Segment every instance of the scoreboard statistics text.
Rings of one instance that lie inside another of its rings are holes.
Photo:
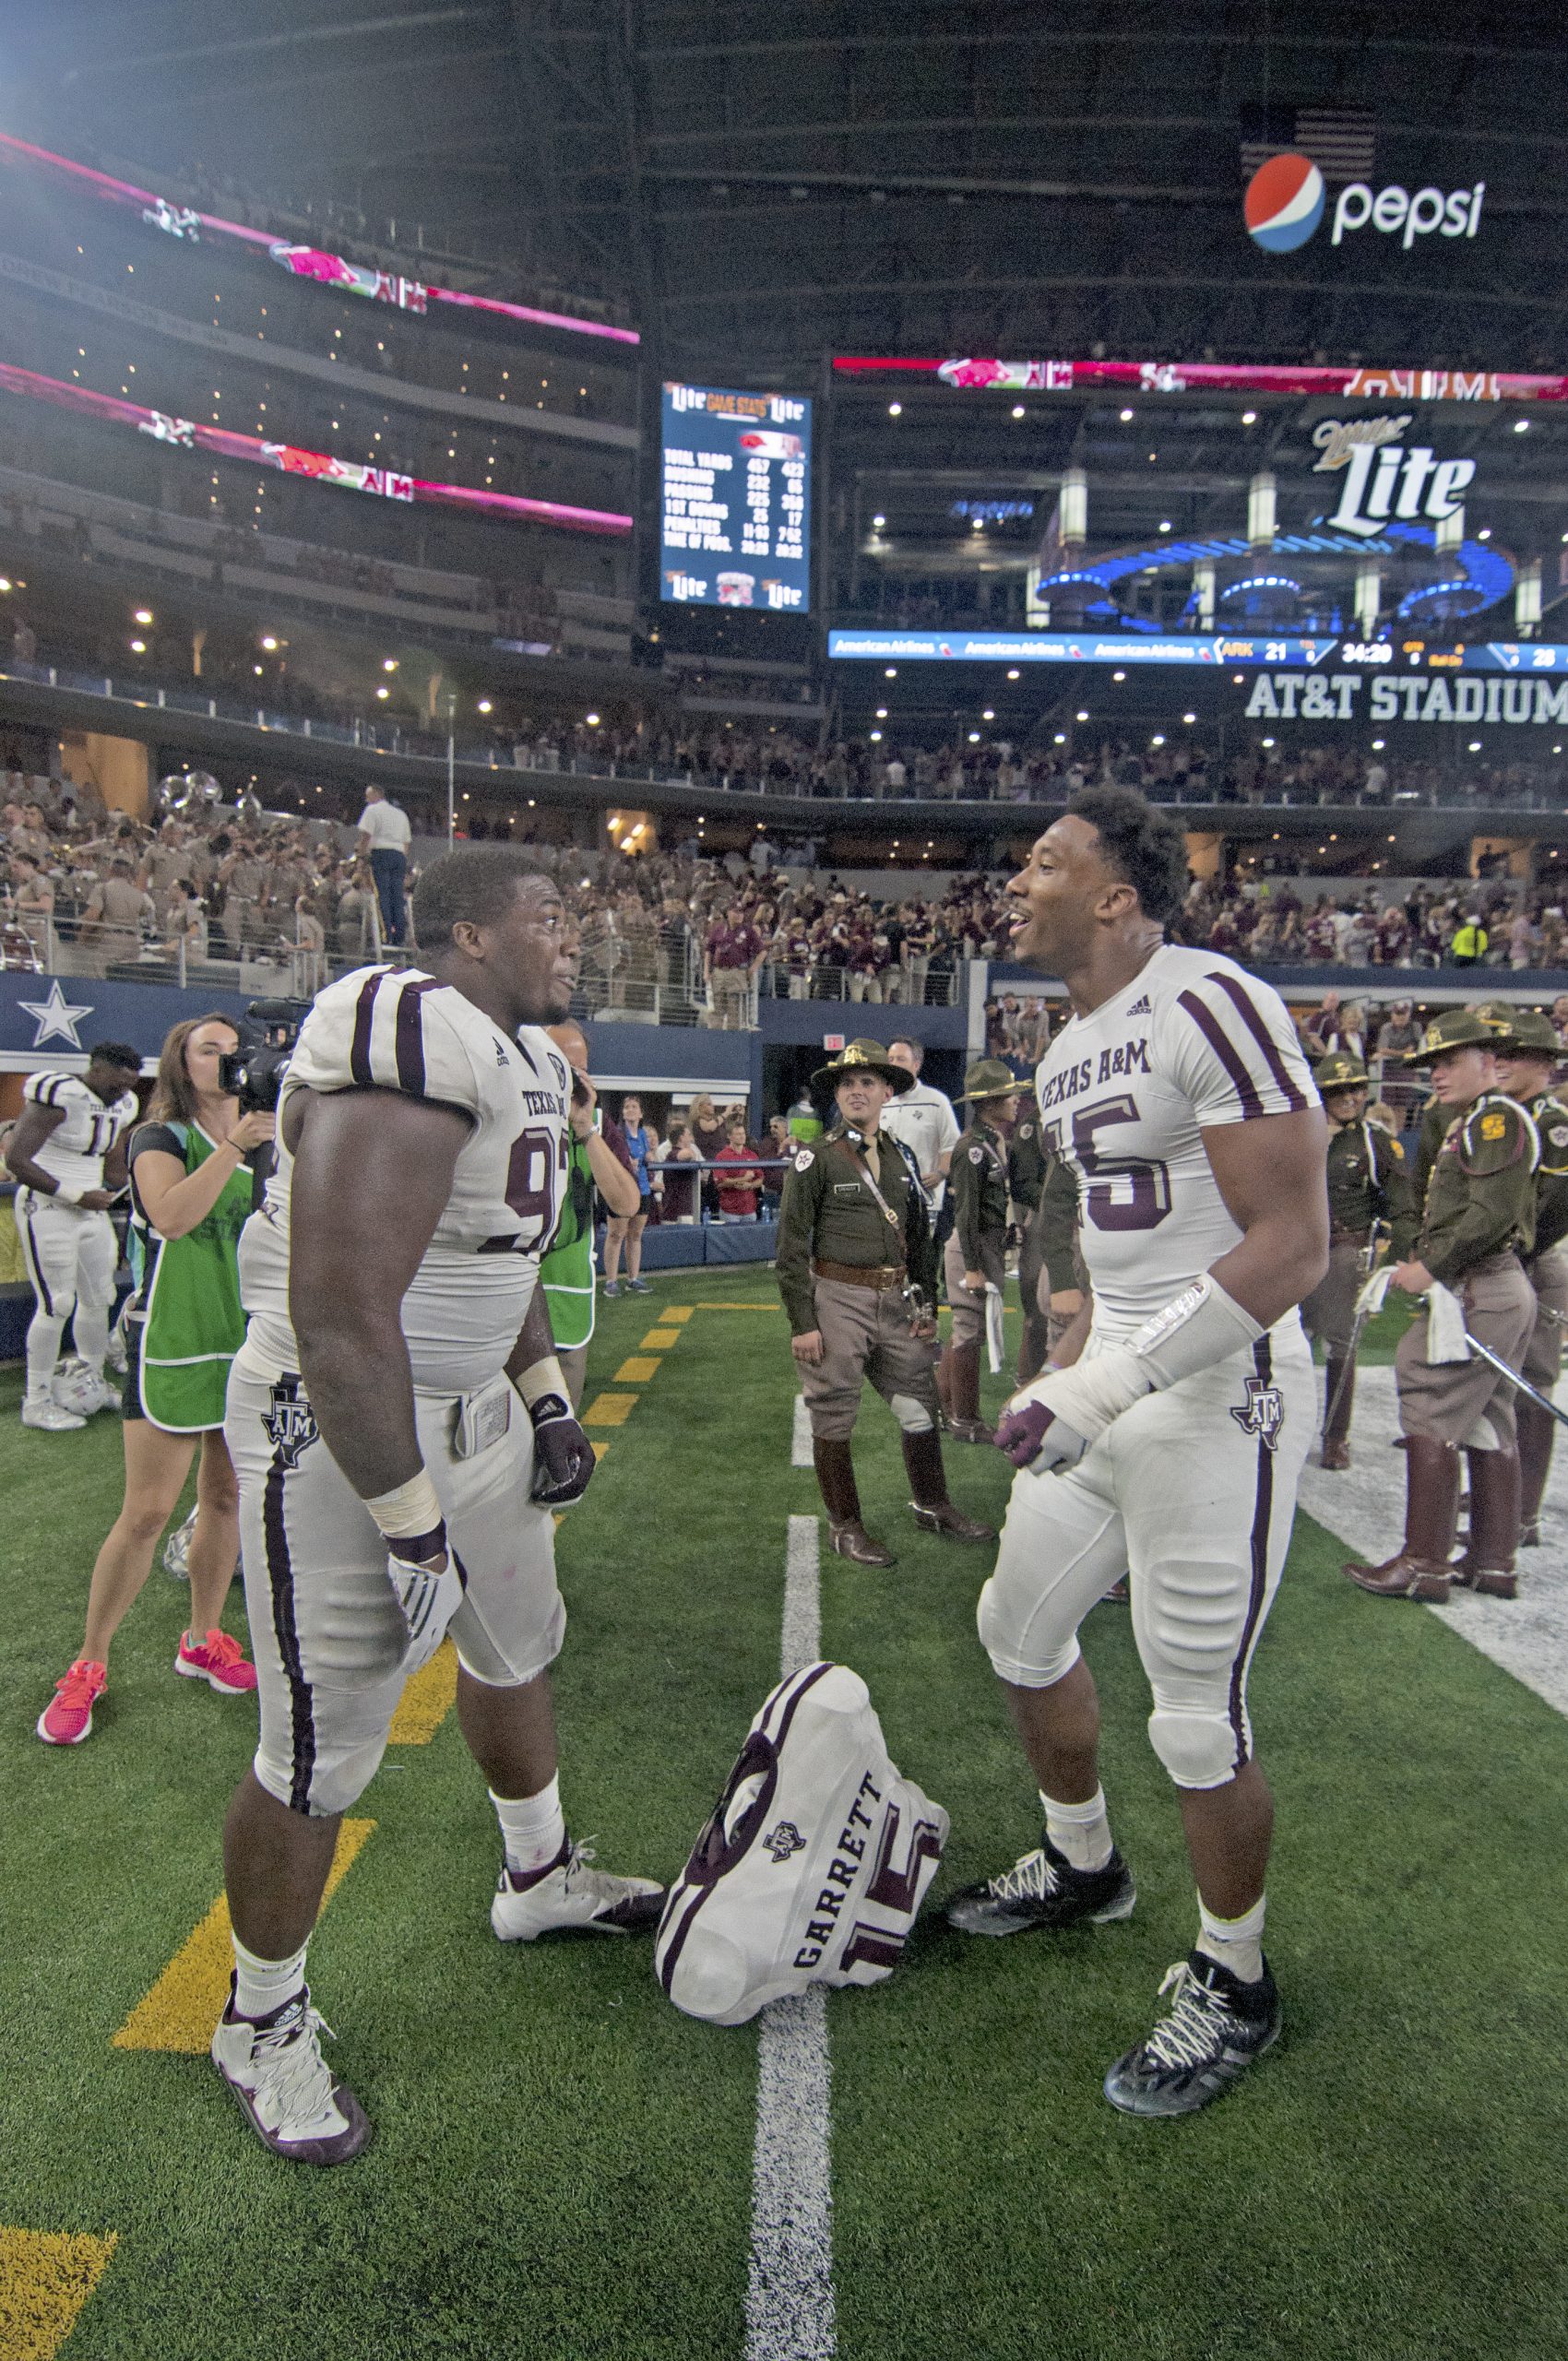
[[[810,607],[808,510],[811,449],[811,400],[802,397],[714,389],[667,381],[662,387],[660,596],[666,601],[742,607],[804,613]]]

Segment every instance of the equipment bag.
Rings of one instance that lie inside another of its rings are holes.
[[[724,2024],[743,2023],[766,2003],[816,1983],[872,1985],[890,1975],[939,1862],[949,1827],[948,1815],[900,1774],[890,1759],[864,1680],[846,1667],[820,1661],[781,1681],[758,1713],[715,1809],[665,1904],[655,1946],[656,1973],[673,2003],[689,2014]]]

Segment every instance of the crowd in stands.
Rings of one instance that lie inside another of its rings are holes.
[[[882,1003],[950,1003],[965,960],[1007,960],[1008,914],[1000,874],[927,880],[888,874],[885,888],[852,887],[817,867],[815,842],[758,836],[749,854],[712,858],[698,838],[634,858],[537,842],[582,919],[582,976],[588,1004],[742,1025],[754,993]],[[107,962],[237,960],[281,962],[314,989],[330,966],[374,955],[378,947],[374,887],[350,814],[332,796],[301,817],[267,813],[251,793],[234,809],[186,791],[143,825],[106,808],[96,788],[6,773],[0,831],[8,872],[1,898],[10,964],[47,964],[56,953],[76,972],[103,972]],[[1555,889],[1501,878],[1394,886],[1280,876],[1243,882],[1234,873],[1193,884],[1174,933],[1257,967],[1568,968],[1568,911]],[[530,842],[526,813],[504,831],[509,841]],[[468,833],[482,837],[491,826],[475,817]]]

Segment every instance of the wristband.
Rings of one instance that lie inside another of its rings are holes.
[[[549,1354],[510,1379],[513,1386],[536,1426],[541,1418],[571,1417],[569,1390],[558,1359]]]
[[[445,1548],[445,1531],[439,1499],[426,1469],[422,1467],[402,1485],[367,1500],[363,1503],[392,1547],[392,1555],[409,1559],[434,1555],[437,1548]]]

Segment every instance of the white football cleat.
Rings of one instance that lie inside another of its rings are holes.
[[[211,2038],[211,2058],[263,2144],[285,2159],[321,2165],[343,2163],[360,2153],[371,2136],[371,2126],[354,2094],[334,2076],[321,2055],[320,2035],[332,2031],[311,2004],[307,1987],[265,2018],[254,2021],[235,2014],[232,1976],[230,1999]]]
[[[52,1395],[42,1400],[24,1399],[20,1414],[22,1425],[42,1431],[60,1432],[81,1430],[86,1425],[86,1418],[62,1406]]]
[[[665,1898],[665,1888],[655,1880],[604,1873],[590,1866],[595,1857],[591,1843],[574,1845],[567,1841],[554,1862],[535,1873],[514,1872],[505,1862],[491,1910],[492,1928],[503,1941],[529,1940],[555,1932],[597,1931],[618,1935],[650,1928],[658,1923]]]

